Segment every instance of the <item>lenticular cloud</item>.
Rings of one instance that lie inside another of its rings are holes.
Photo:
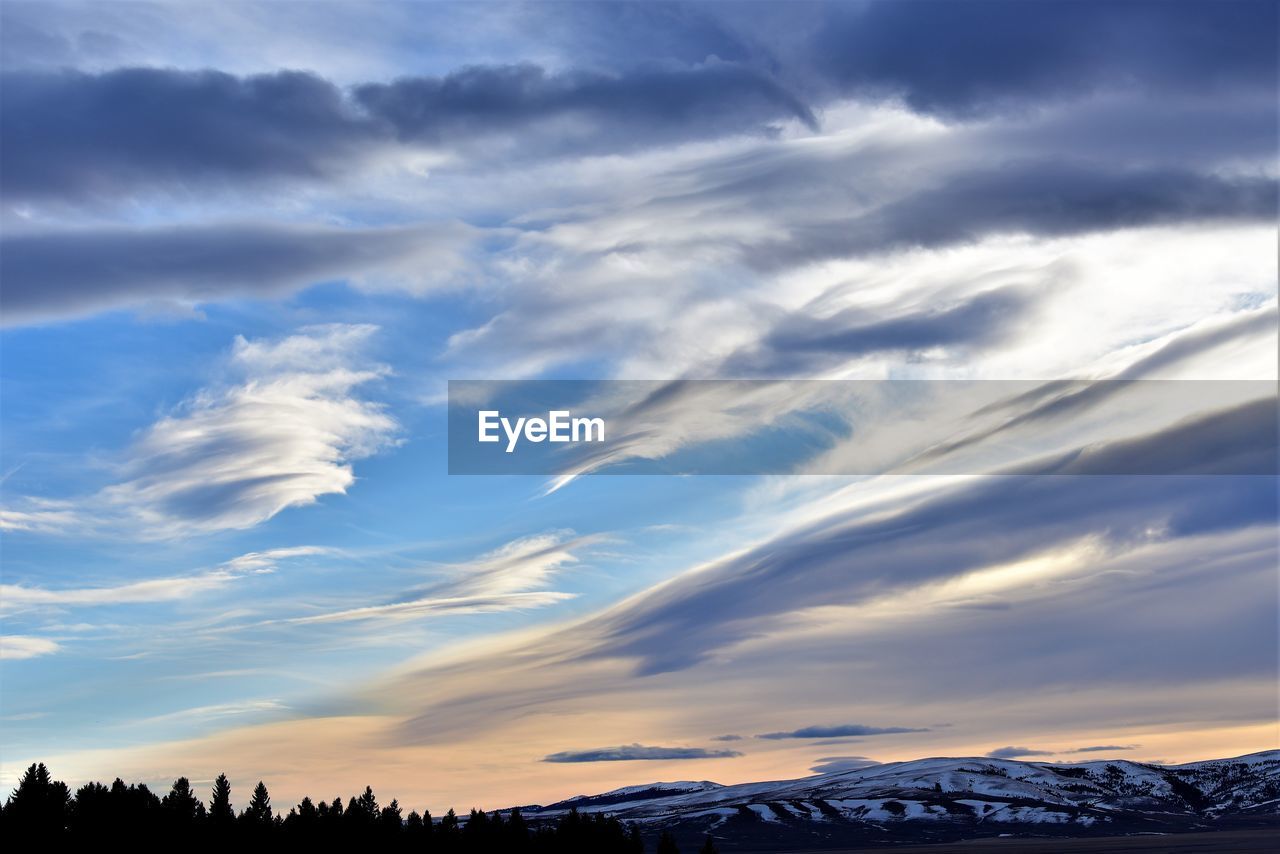
[[[351,462],[371,455],[391,443],[399,426],[380,404],[360,398],[360,388],[386,374],[386,367],[367,362],[362,355],[366,340],[377,330],[373,326],[336,324],[303,329],[276,342],[237,340],[230,359],[235,381],[198,392],[176,412],[154,423],[133,447],[125,467],[127,480],[103,490],[102,499],[140,521],[152,536],[251,527],[290,507],[314,503],[320,495],[343,493],[355,481]]]

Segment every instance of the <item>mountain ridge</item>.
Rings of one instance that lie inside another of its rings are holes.
[[[580,795],[550,805],[521,808],[526,818],[550,820],[575,808],[580,812],[608,812],[653,834],[665,830],[690,841],[710,834],[723,850],[803,849],[856,844],[943,841],[998,836],[1079,836],[1178,832],[1267,821],[1280,817],[1280,750],[1266,750],[1236,757],[1167,765],[1120,759],[1100,759],[1066,763],[975,757],[931,757],[818,774],[794,779],[722,785],[705,781],[656,782],[620,788],[596,795]]]

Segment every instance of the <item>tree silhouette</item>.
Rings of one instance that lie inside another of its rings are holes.
[[[397,800],[393,799],[390,804],[381,810],[379,820],[380,826],[384,834],[397,835],[402,831],[402,812]]]
[[[273,815],[268,790],[263,782],[259,781],[255,788],[249,804],[242,815],[242,819],[249,826],[261,829],[270,827],[273,822]]]
[[[214,783],[208,813],[210,821],[216,828],[225,829],[231,826],[235,818],[230,799],[231,795],[231,786],[225,774],[219,774]]]
[[[80,787],[75,794],[70,817],[70,826],[73,832],[78,835],[98,834],[109,833],[113,825],[113,813],[111,807],[111,790],[100,783],[92,782]]]
[[[173,784],[169,793],[162,799],[161,804],[166,813],[169,824],[178,827],[188,827],[204,816],[205,811],[203,805],[196,797],[186,777],[179,777]]]
[[[679,848],[672,834],[668,831],[663,831],[659,837],[656,850],[657,854],[679,854]]]
[[[60,834],[66,829],[70,810],[70,791],[64,782],[52,780],[48,770],[43,763],[32,763],[21,777],[4,810],[5,826],[18,833],[38,832],[47,829]]]
[[[397,799],[380,809],[370,786],[344,806],[341,798],[316,803],[305,796],[283,816],[274,811],[266,784],[260,780],[239,819],[233,812],[230,783],[224,773],[214,781],[208,811],[196,797],[187,777],[178,777],[162,800],[144,784],[128,785],[118,778],[108,787],[96,782],[80,786],[73,799],[65,784],[53,780],[45,766],[36,762],[27,769],[7,802],[0,809],[0,823],[6,843],[22,842],[28,848],[83,850],[106,845],[137,849],[168,847],[199,851],[233,849],[240,854],[294,847],[306,850],[369,850],[423,854],[643,854],[639,830],[603,813],[580,814],[575,809],[555,820],[529,820],[516,808],[507,813],[472,809],[464,821],[451,809],[437,825],[428,811],[411,811],[405,819]],[[658,849],[663,854],[678,854],[673,837],[665,833]]]
[[[705,839],[703,846],[700,850],[700,854],[719,854],[719,850],[715,844],[711,836],[708,834]]]
[[[371,822],[377,819],[379,812],[379,805],[370,786],[366,786],[365,791],[356,802],[356,808]]]

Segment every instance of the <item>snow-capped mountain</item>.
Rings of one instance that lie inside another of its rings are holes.
[[[1113,760],[1065,764],[980,758],[935,758],[885,764],[791,780],[723,786],[708,782],[657,783],[623,788],[593,796],[581,796],[544,807],[524,808],[528,818],[553,817],[573,808],[583,812],[607,812],[651,830],[668,829],[690,838],[710,832],[723,848],[738,849],[935,840],[1004,835],[1088,835],[1178,831],[1273,820],[1280,815],[1280,751],[1268,751],[1235,758],[1168,766]]]

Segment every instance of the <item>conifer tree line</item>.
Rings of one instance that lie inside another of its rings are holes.
[[[286,812],[273,808],[266,784],[258,782],[246,807],[238,815],[233,808],[231,784],[223,773],[215,780],[206,807],[185,776],[175,780],[168,794],[160,798],[143,783],[126,785],[119,777],[109,786],[92,781],[71,792],[65,782],[53,780],[44,763],[31,764],[0,811],[0,837],[8,845],[20,841],[77,844],[164,842],[199,850],[236,846],[240,851],[273,850],[297,844],[319,849],[431,852],[438,854],[640,854],[647,850],[638,828],[604,814],[580,814],[574,809],[553,822],[527,822],[518,809],[489,813],[474,808],[462,819],[451,809],[437,821],[427,810],[405,812],[395,799],[381,806],[370,786],[344,804],[339,796],[328,802],[305,797]],[[656,839],[656,854],[680,854],[675,838],[665,831]],[[709,835],[699,854],[719,854]]]

